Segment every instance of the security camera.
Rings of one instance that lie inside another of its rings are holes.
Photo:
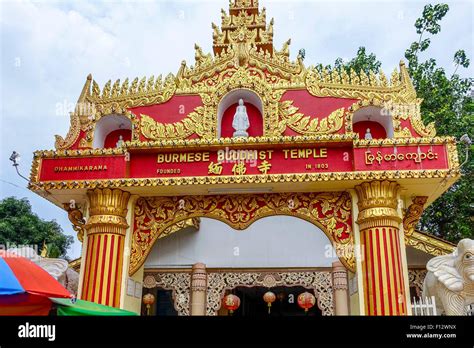
[[[465,134],[461,136],[460,141],[462,143],[467,146],[469,146],[473,143],[472,142],[468,135],[466,134]]]
[[[9,159],[11,161],[12,161],[14,166],[16,166],[19,164],[17,163],[20,159],[20,154],[15,151],[13,151]]]

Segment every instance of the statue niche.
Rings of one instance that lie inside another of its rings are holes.
[[[225,138],[242,138],[263,136],[263,110],[260,98],[253,92],[245,90],[235,90],[223,98],[219,105],[218,112],[218,136]]]

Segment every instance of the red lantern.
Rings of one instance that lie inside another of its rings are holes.
[[[226,309],[230,311],[231,316],[233,312],[239,308],[240,304],[240,299],[238,296],[231,294],[227,295],[223,298],[223,304]]]
[[[148,293],[143,296],[143,302],[146,306],[147,310],[147,315],[149,315],[150,310],[150,306],[155,302],[155,298],[153,294],[149,293]]]
[[[297,299],[298,305],[306,311],[304,312],[306,312],[315,305],[316,301],[315,296],[312,294],[308,292],[304,292],[299,295]]]
[[[272,303],[276,300],[276,296],[273,292],[269,291],[264,294],[263,299],[267,304],[268,306],[268,312],[270,315],[271,307]]]

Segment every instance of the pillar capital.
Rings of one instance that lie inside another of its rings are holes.
[[[360,226],[361,230],[374,227],[383,226],[389,226],[398,228],[401,218],[398,213],[397,209],[398,205],[398,194],[401,186],[396,182],[386,180],[382,181],[375,180],[370,182],[365,182],[354,187],[359,198],[358,206],[359,208],[359,213],[357,222]]]
[[[125,235],[126,229],[128,226],[126,219],[128,201],[130,197],[130,193],[117,189],[96,189],[87,191],[90,203],[89,212],[89,219],[85,226],[88,235],[96,233],[107,233]]]

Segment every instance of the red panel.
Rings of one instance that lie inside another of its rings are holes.
[[[129,110],[136,115],[144,114],[149,116],[159,122],[166,123],[173,123],[181,120],[186,117],[189,113],[193,112],[195,108],[202,105],[201,97],[197,95],[188,95],[184,96],[174,96],[168,101],[162,104],[156,104],[154,105],[131,108]]]
[[[255,137],[263,135],[263,121],[262,116],[258,108],[253,105],[249,103],[245,104],[249,120],[250,126],[248,130],[249,136]],[[221,123],[221,137],[232,137],[235,130],[232,126],[233,118],[235,114],[238,103],[231,106],[224,112]]]
[[[131,130],[125,129],[120,129],[110,132],[106,137],[106,138],[104,142],[104,148],[115,148],[120,137],[121,135],[124,141],[130,141],[131,139]]]
[[[448,164],[445,145],[422,145],[420,146],[400,146],[396,147],[396,153],[394,146],[384,147],[358,148],[354,149],[354,153],[355,171],[384,170],[412,170],[435,169],[448,169]]]
[[[359,134],[359,139],[364,139],[367,129],[369,129],[373,139],[383,139],[387,137],[385,129],[382,125],[376,122],[372,121],[362,121],[355,123],[353,126],[353,130],[354,132]]]
[[[294,173],[321,172],[331,172],[352,171],[352,149],[337,147],[331,148],[316,148],[300,149],[257,150],[257,161],[247,161],[245,174],[262,174],[258,167],[265,160],[272,165],[267,174]],[[201,158],[204,153],[205,161],[202,160],[190,162],[186,160],[182,161],[178,159],[181,154],[191,154],[191,152],[172,153],[162,154],[152,153],[132,154],[130,164],[130,177],[143,177],[204,176],[211,176],[216,174],[209,174],[209,166],[211,162],[218,163],[218,155],[217,151],[202,151],[200,152],[192,152],[192,154],[199,153]],[[232,169],[236,163],[229,160],[222,163],[222,172],[218,175],[234,175]],[[300,150],[303,151],[308,151],[308,158],[291,158],[296,156]],[[327,151],[326,157],[315,157],[320,155]],[[228,152],[228,156],[231,156],[231,152]],[[158,163],[158,155],[159,159],[162,163]],[[312,166],[307,169],[307,165]]]
[[[313,118],[318,118],[320,119],[326,117],[336,110],[343,107],[347,109],[353,104],[359,100],[355,99],[342,98],[328,97],[314,97],[305,89],[303,90],[292,90],[285,92],[281,99],[283,101],[288,100],[292,100],[294,106],[299,108],[298,112],[302,113]],[[295,135],[296,133],[290,129],[287,129],[283,135]],[[344,133],[346,128],[342,126],[338,133]]]
[[[124,178],[126,173],[126,165],[125,156],[100,156],[102,157],[68,158],[46,158],[42,160],[40,174],[40,181],[52,181],[75,180],[104,179]]]

